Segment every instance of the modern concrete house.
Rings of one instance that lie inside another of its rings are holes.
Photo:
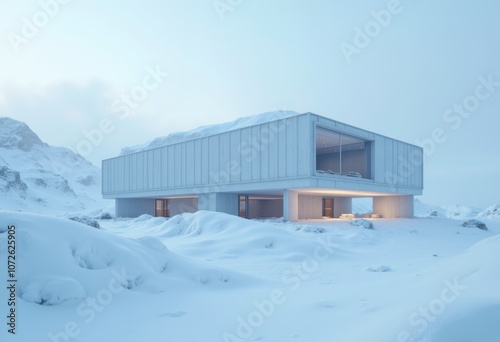
[[[306,113],[284,118],[271,119],[267,122],[188,140],[156,148],[104,160],[102,166],[104,199],[116,199],[116,216],[121,217],[133,217],[145,214],[156,216],[172,216],[180,213],[207,210],[223,212],[248,218],[271,217],[283,217],[287,220],[312,219],[327,217],[336,218],[352,212],[352,199],[358,197],[373,197],[373,212],[386,218],[413,217],[413,197],[423,194],[423,152],[422,148],[310,113]]]

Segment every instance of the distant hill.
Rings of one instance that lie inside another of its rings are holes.
[[[103,204],[101,194],[101,173],[99,168],[93,165],[83,157],[67,148],[51,146],[43,142],[25,123],[6,117],[0,117],[0,209],[42,212],[79,211],[98,207]]]

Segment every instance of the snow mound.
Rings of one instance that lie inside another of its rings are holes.
[[[78,223],[62,218],[54,218],[42,215],[5,211],[0,211],[0,226],[6,226],[15,222],[17,243],[24,248],[19,248],[16,260],[22,266],[16,273],[18,281],[17,296],[26,301],[43,305],[56,305],[67,301],[81,299],[88,296],[93,296],[101,290],[107,288],[110,281],[114,281],[114,288],[149,293],[155,293],[173,291],[191,286],[209,285],[214,286],[241,286],[255,283],[257,279],[232,271],[208,265],[204,262],[191,260],[170,251],[164,244],[154,237],[126,238],[98,229],[89,229]],[[7,246],[7,235],[4,230],[0,235],[0,245]]]
[[[374,229],[373,223],[372,222],[365,219],[355,219],[355,220],[348,221],[351,225],[361,227],[367,229]]]
[[[112,216],[109,212],[106,211],[102,211],[101,213],[94,217],[97,219],[104,220],[108,220],[113,218],[113,214]]]
[[[496,220],[500,220],[500,205],[496,204],[494,204],[489,207],[477,215],[478,218],[489,219]]]
[[[371,266],[366,269],[367,271],[372,272],[388,272],[393,270],[388,266],[384,265],[377,265],[375,266]]]
[[[135,222],[140,222],[147,221],[153,218],[154,217],[148,214],[143,214],[136,218],[134,218],[132,222],[137,223]]]
[[[299,225],[294,227],[294,230],[297,231],[308,233],[320,234],[325,232],[325,229],[322,227],[311,225]]]
[[[486,342],[494,342],[498,341],[500,334],[500,325],[497,323],[500,316],[500,302],[492,303],[486,302],[474,306],[460,313],[456,319],[449,319],[438,328],[430,337],[429,342],[454,341],[473,341],[480,340]]]
[[[99,223],[94,219],[88,216],[82,215],[80,216],[72,216],[68,217],[68,219],[73,221],[81,223],[95,228],[99,229],[100,227]]]
[[[299,260],[307,256],[314,247],[314,241],[304,241],[303,235],[295,230],[295,225],[286,225],[287,229],[282,229],[272,222],[264,222],[244,219],[237,216],[222,213],[206,211],[199,211],[195,213],[186,213],[175,216],[167,220],[163,218],[152,218],[141,223],[135,221],[135,227],[137,235],[146,233],[159,239],[166,244],[173,243],[177,246],[181,246],[185,254],[201,257],[207,259],[220,259],[254,257],[262,259],[271,258],[277,258],[283,260]],[[298,231],[311,233],[318,232],[323,229],[309,228],[305,226]],[[132,235],[136,234],[132,229],[128,233]]]
[[[483,230],[488,230],[486,224],[478,220],[474,219],[472,219],[465,221],[462,225],[463,227],[472,228],[477,228]]]
[[[86,295],[85,289],[83,287],[79,282],[72,278],[59,276],[55,276],[43,275],[45,276],[36,277],[26,286],[19,291],[19,297],[29,302],[48,306],[57,305],[69,300],[82,300]]]
[[[280,119],[284,119],[293,116],[299,115],[299,113],[292,111],[283,111],[278,111],[268,112],[252,116],[242,117],[230,122],[199,127],[192,130],[172,133],[166,136],[153,139],[155,140],[138,145],[122,148],[120,155],[124,155],[164,146],[176,143],[225,132],[268,122]]]

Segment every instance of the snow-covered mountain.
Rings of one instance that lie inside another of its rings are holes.
[[[92,164],[83,157],[67,148],[51,146],[43,142],[25,123],[6,117],[0,117],[0,208],[26,211],[47,212],[86,210],[102,205],[103,201],[101,195],[101,176],[100,169]]]
[[[492,205],[477,215],[478,218],[488,219],[495,220],[500,220],[500,205],[496,204],[494,204]]]
[[[455,204],[457,205],[444,205],[440,206],[430,205],[422,202],[418,199],[415,199],[415,216],[420,217],[428,217],[447,218],[460,220],[465,219],[470,219],[475,218],[479,219],[500,220],[500,205],[494,204],[483,210],[477,208],[466,206]]]
[[[187,131],[178,132],[172,133],[166,136],[155,138],[154,140],[138,145],[122,148],[120,155],[124,155],[159,147],[184,141],[221,133],[241,128],[264,123],[279,119],[283,119],[289,117],[298,115],[299,113],[292,111],[286,111],[282,110],[278,111],[268,112],[250,116],[242,117],[230,122],[218,124],[203,126]]]

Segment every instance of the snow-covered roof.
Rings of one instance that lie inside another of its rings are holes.
[[[124,155],[160,147],[194,139],[222,133],[242,128],[256,125],[290,117],[301,114],[297,112],[280,110],[281,111],[273,111],[251,116],[241,117],[233,121],[219,124],[201,126],[191,130],[171,133],[165,136],[156,138],[143,144],[122,148],[120,155]]]

